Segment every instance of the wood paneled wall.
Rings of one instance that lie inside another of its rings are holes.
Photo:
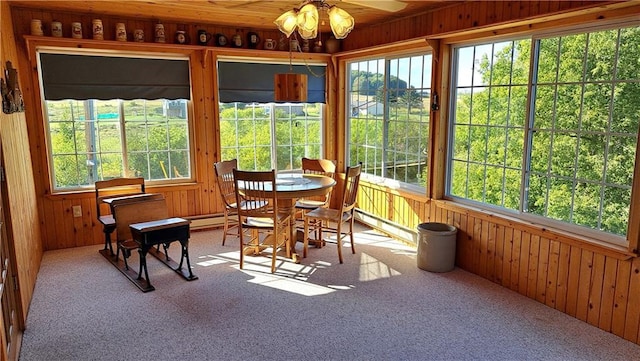
[[[171,45],[143,44],[125,43],[117,47],[116,42],[105,40],[90,44],[97,49],[119,49],[123,51],[160,52],[164,51],[182,53],[190,57],[192,80],[192,101],[189,111],[194,122],[191,136],[194,165],[193,174],[194,180],[183,184],[156,186],[147,186],[147,192],[163,193],[168,203],[170,215],[184,217],[214,214],[221,213],[222,209],[213,176],[212,165],[217,159],[218,142],[214,136],[215,130],[212,101],[214,88],[211,79],[214,65],[208,52],[195,46],[185,46],[178,50],[170,49]],[[104,240],[101,225],[97,220],[95,198],[95,192],[91,191],[64,193],[52,193],[46,148],[46,140],[39,91],[31,90],[25,98],[27,103],[35,105],[27,109],[27,118],[30,129],[28,138],[31,145],[34,169],[36,174],[35,183],[39,204],[42,211],[41,224],[43,231],[42,242],[45,250],[101,244]],[[36,90],[37,78],[37,70],[35,66],[35,54],[24,49],[25,57],[21,60],[24,67],[31,70],[23,78]],[[69,38],[50,45],[74,47],[87,45],[87,41],[75,42]],[[82,210],[82,217],[74,217],[72,210],[74,206],[80,206]],[[32,40],[47,42],[47,38]]]
[[[163,193],[168,201],[171,216],[183,217],[216,214],[221,213],[223,209],[218,196],[211,165],[218,160],[219,132],[214,111],[214,79],[212,75],[215,65],[208,51],[190,49],[193,105],[190,110],[193,116],[194,126],[192,135],[195,182],[179,186],[147,187],[148,191]],[[32,71],[29,78],[21,74],[28,87],[25,92],[25,101],[29,104],[36,104],[27,110],[27,122],[29,126],[29,140],[34,160],[33,164],[39,204],[42,211],[41,224],[44,232],[42,241],[44,250],[99,244],[103,243],[103,234],[95,213],[95,198],[92,192],[61,194],[52,194],[48,172],[48,163],[40,105],[32,86],[36,74]],[[63,23],[63,37],[70,38],[70,22],[79,21],[83,24],[84,39],[90,38],[90,26],[95,15],[79,13],[53,12],[42,10],[12,8],[11,12],[14,24],[16,42],[21,54],[21,63],[25,69],[32,68],[22,36],[29,35],[31,19],[41,19],[45,27],[45,36],[51,30],[47,27],[54,19]],[[154,27],[157,19],[126,18],[102,16],[105,42],[96,42],[95,47],[114,48],[115,26],[116,22],[124,22],[129,34],[134,29],[143,29],[150,51],[158,51],[153,42]],[[224,33],[229,39],[238,29],[207,24],[191,24],[162,21],[165,28],[167,47],[173,47],[173,35],[176,30],[186,30],[194,44],[198,29],[204,29],[211,33]],[[277,38],[279,33],[275,28],[271,31],[258,32],[262,38]],[[73,218],[72,207],[80,205],[82,209],[82,217]],[[137,51],[145,51],[143,44]],[[244,31],[239,29],[245,39]]]
[[[611,333],[640,344],[640,307],[640,258],[634,258],[581,242],[566,235],[562,235],[487,213],[467,209],[445,201],[428,200],[422,197],[410,196],[363,181],[358,196],[358,208],[383,219],[387,219],[413,229],[423,222],[439,222],[453,225],[458,228],[455,264],[459,267]]]
[[[134,16],[129,17],[99,16],[90,13],[56,12],[44,9],[38,10],[31,8],[21,8],[13,7],[12,14],[17,39],[21,39],[23,35],[30,35],[30,19],[41,19],[45,36],[50,36],[50,25],[52,21],[60,21],[63,25],[63,37],[70,38],[71,34],[70,23],[75,22],[81,22],[83,27],[83,39],[91,39],[91,25],[93,19],[98,18],[102,20],[104,31],[104,40],[115,40],[115,23],[124,23],[128,34],[128,41],[133,41],[132,34],[134,29],[143,29],[146,43],[154,43],[154,25],[161,22],[164,26],[167,44],[174,44],[174,35],[177,30],[182,30],[186,31],[191,44],[195,46],[197,38],[197,30],[202,29],[212,34],[222,33],[230,40],[237,33],[242,35],[243,42],[246,41],[246,34],[250,31],[256,32],[261,39],[271,38],[279,39],[280,33],[275,27],[271,30],[259,30],[220,26],[208,23],[198,23],[178,22],[159,19],[151,13],[148,17]],[[213,38],[208,44],[214,44]]]
[[[632,342],[640,344],[640,259],[623,250],[593,243],[558,230],[554,231],[516,219],[458,205],[450,201],[431,199],[426,195],[417,195],[362,181],[358,197],[358,208],[367,213],[414,230],[421,222],[441,222],[457,226],[456,265],[459,267]],[[401,44],[402,40],[418,37],[441,39],[433,43],[442,48],[441,44],[502,35],[511,32],[524,33],[534,28],[543,29],[614,18],[629,18],[629,14],[640,14],[638,4],[614,2],[594,8],[594,3],[585,1],[559,2],[535,2],[468,2],[432,12],[365,28],[357,28],[344,42],[343,49],[348,49],[350,58],[366,52],[361,49],[382,45],[389,49],[389,43]],[[432,113],[434,133],[431,138],[434,161],[430,163],[438,176],[434,182],[443,182],[446,134],[446,114]],[[449,61],[434,47],[434,55],[439,54],[438,65]],[[442,196],[442,184],[435,185],[434,197]],[[445,82],[436,88],[445,90],[449,87]],[[544,13],[552,13],[544,18],[538,17]],[[509,22],[510,30],[505,27],[504,22]]]
[[[217,118],[218,107],[214,100],[216,55],[220,54],[247,57],[255,55],[258,50],[205,47],[194,45],[173,45],[172,34],[179,29],[185,29],[195,40],[197,29],[205,29],[212,33],[223,33],[229,37],[241,30],[210,25],[181,24],[163,21],[167,38],[167,44],[157,44],[152,41],[153,28],[157,20],[126,19],[103,16],[102,21],[105,29],[114,29],[116,22],[124,22],[129,32],[136,28],[144,29],[147,43],[114,42],[114,31],[105,30],[104,41],[86,40],[93,16],[88,14],[58,13],[22,8],[12,8],[12,12],[21,66],[32,71],[19,74],[26,85],[24,102],[31,104],[26,113],[29,130],[28,137],[33,159],[34,179],[41,215],[41,224],[43,231],[43,246],[45,250],[101,244],[104,236],[96,217],[95,195],[92,191],[53,194],[51,189],[44,127],[40,100],[37,89],[37,75],[34,55],[29,53],[24,36],[29,35],[31,19],[41,19],[46,27],[54,19],[64,24],[63,39],[54,39],[50,37],[31,37],[33,42],[43,45],[77,47],[89,47],[99,49],[146,52],[182,52],[191,58],[192,108],[193,129],[192,136],[194,168],[193,172],[194,182],[169,186],[148,186],[146,191],[163,193],[168,201],[171,216],[196,217],[222,214],[223,206],[219,197],[212,166],[214,162],[219,160],[219,142],[220,134]],[[82,21],[84,28],[84,40],[69,39],[69,24],[74,21]],[[329,57],[324,54],[306,54],[292,54],[296,58],[326,61]],[[289,52],[263,51],[260,56],[288,59]],[[276,28],[272,31],[258,31],[260,38],[278,38],[278,32]],[[82,206],[82,217],[73,217],[72,206]],[[327,117],[334,117],[335,111],[327,110]],[[337,93],[333,92],[328,99],[335,99]],[[330,79],[329,84],[335,89],[334,81]],[[330,63],[328,68],[331,73],[333,68]]]
[[[102,235],[94,215],[95,204],[92,193],[76,193],[65,195],[51,195],[44,131],[39,104],[32,87],[34,72],[25,81],[25,102],[36,105],[27,109],[27,122],[29,130],[29,141],[33,159],[34,182],[41,212],[41,223],[44,233],[43,245],[45,250],[102,243]],[[221,213],[222,209],[211,170],[212,163],[218,159],[218,143],[217,106],[214,101],[214,59],[210,52],[194,50],[192,57],[198,59],[191,68],[193,83],[194,147],[195,183],[179,187],[163,187],[149,190],[163,193],[170,201],[172,216],[197,216]],[[452,32],[499,22],[504,22],[520,17],[531,17],[549,12],[558,12],[581,7],[590,2],[578,1],[560,5],[542,4],[520,4],[516,7],[510,2],[501,5],[493,4],[505,8],[501,11],[475,3],[455,5],[433,13],[418,14],[411,18],[382,24],[368,28],[357,28],[345,41],[343,49],[355,48],[431,35],[437,32]],[[69,37],[69,24],[74,21],[82,21],[84,34],[87,39],[91,21],[96,15],[78,13],[56,12],[23,8],[12,8],[11,12],[20,58],[20,65],[27,69],[31,68],[23,36],[29,34],[31,18],[41,19],[45,26],[55,19],[64,23],[63,35]],[[342,160],[344,136],[336,117],[341,113],[338,106],[344,106],[344,99],[335,95],[344,89],[335,86],[340,83],[330,77],[329,100],[333,106],[327,107],[326,140],[328,150],[326,156]],[[101,47],[114,48],[118,46],[113,42],[115,23],[124,22],[128,30],[141,28],[145,30],[146,41],[150,42],[157,19],[127,18],[103,16],[102,20],[105,30],[105,42],[99,42]],[[212,33],[223,33],[229,37],[239,29],[206,24],[189,24],[163,21],[169,43],[175,30],[186,30],[194,40],[197,29],[205,29]],[[80,218],[72,218],[71,206],[82,206],[83,214]],[[274,31],[260,31],[258,36],[276,38],[280,35],[274,27]],[[335,63],[329,63],[329,73],[334,73]],[[438,26],[432,22],[431,17],[438,19]]]
[[[598,5],[606,5],[610,8],[625,7],[629,5],[610,1],[466,1],[429,12],[416,14],[412,16],[398,19],[372,26],[362,27],[356,26],[352,32],[343,42],[342,49],[348,51],[398,42],[408,39],[430,37],[441,37],[462,34],[469,35],[487,30],[496,35],[500,34],[496,29],[511,29],[518,25],[533,27],[536,23],[547,22],[552,19],[562,19],[570,12],[574,13],[579,12],[587,16],[584,21],[601,19],[603,8]]]
[[[35,189],[34,176],[29,148],[26,113],[22,112],[10,114],[0,113],[0,137],[2,141],[2,148],[5,167],[4,176],[8,188],[9,209],[5,209],[5,216],[10,225],[7,229],[11,240],[10,249],[14,254],[14,260],[17,270],[21,308],[22,312],[19,316],[22,324],[26,319],[26,315],[32,296],[43,253],[43,249],[38,207],[38,201]],[[3,79],[6,61],[10,61],[20,74],[27,70],[19,66],[19,58],[14,36],[8,3],[3,1],[0,5],[0,38],[1,42],[0,59]],[[20,81],[21,90],[25,92],[24,81]]]
[[[458,228],[457,263],[460,267],[560,311],[633,342],[639,343],[640,310],[637,306],[640,296],[639,258],[618,256],[612,253],[596,251],[572,242],[564,237],[543,236],[541,232],[524,230],[519,224],[506,222],[472,212],[466,212],[437,202],[432,209],[431,219],[451,224]]]
[[[458,226],[457,265],[492,281],[633,342],[639,343],[640,311],[640,261],[615,252],[513,220],[459,207],[447,202],[414,195],[363,182],[357,203],[364,211],[413,229],[421,222],[432,221],[446,222]],[[606,18],[613,12],[621,13],[622,2],[583,1],[479,2],[472,1],[370,27],[357,27],[343,43],[343,50],[354,50],[416,38],[443,38],[450,35],[470,39],[482,32],[482,36],[497,35],[509,26],[533,27],[537,24],[554,24],[571,11],[579,13],[583,20]],[[45,250],[102,243],[102,234],[93,213],[95,206],[92,192],[52,196],[49,191],[47,164],[41,117],[32,105],[25,116],[18,116],[14,121],[17,129],[27,123],[29,144],[32,152],[34,181],[44,235],[42,245]],[[193,216],[222,212],[210,167],[218,157],[220,132],[216,120],[217,106],[214,99],[215,74],[210,73],[214,57],[207,51],[196,54],[202,65],[193,67],[193,112],[195,116],[195,183],[182,186],[163,187],[149,190],[163,192],[169,201],[172,215]],[[29,73],[29,81],[21,81],[26,94],[32,93],[30,65],[22,36],[28,33],[30,20],[35,17],[48,23],[55,18],[66,24],[78,20],[83,22],[85,34],[93,16],[85,14],[54,13],[44,10],[11,9],[21,71]],[[333,79],[330,87],[326,145],[330,146],[328,153],[343,162],[345,138],[343,117],[344,97],[333,94],[344,91],[345,82]],[[101,17],[106,29],[112,29],[115,23],[125,20],[127,29],[143,28],[149,42],[154,20]],[[25,243],[25,247],[35,247],[26,253],[25,266],[38,265],[32,260],[41,256],[38,244]],[[164,22],[167,34],[171,34],[180,27],[186,27],[194,37],[195,26]],[[235,29],[221,28],[209,25],[204,27],[211,32],[235,33]],[[83,216],[78,219],[71,216],[72,205],[82,205]],[[25,227],[20,235],[37,237],[34,230]],[[24,134],[14,129],[16,144],[25,140]],[[104,46],[110,46],[113,33],[106,31]],[[260,34],[262,38],[279,36],[275,31]],[[19,176],[29,176],[26,164]],[[35,98],[28,98],[28,104],[33,105]],[[26,205],[16,205],[19,211]],[[335,70],[334,59],[330,70]],[[2,28],[7,26],[3,17]],[[0,126],[4,134],[4,121]]]

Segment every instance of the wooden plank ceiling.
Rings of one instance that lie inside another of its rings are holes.
[[[87,13],[97,16],[117,16],[142,19],[156,19],[160,21],[171,21],[195,24],[213,24],[226,26],[259,29],[274,29],[273,21],[284,12],[301,6],[306,0],[223,0],[219,1],[205,0],[133,0],[123,1],[101,0],[78,1],[34,0],[9,0],[11,6],[66,12]],[[335,5],[349,12],[356,20],[356,27],[390,20],[432,10],[436,8],[455,4],[459,1],[437,0],[416,1],[408,0],[325,0],[326,5]],[[321,31],[329,31],[327,13],[321,10],[320,17],[326,23]],[[392,11],[386,10],[394,7],[403,8]]]

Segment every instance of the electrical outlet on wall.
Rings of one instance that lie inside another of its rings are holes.
[[[82,215],[82,210],[80,205],[77,205],[72,207],[73,213],[73,217],[81,217]]]

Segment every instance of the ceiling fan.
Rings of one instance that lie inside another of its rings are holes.
[[[384,11],[391,12],[396,12],[402,10],[407,6],[406,2],[401,1],[397,0],[382,0],[378,1],[372,0],[340,0],[339,2],[349,3],[352,4]]]
[[[319,10],[321,9],[327,12],[331,29],[336,39],[344,39],[350,32],[354,28],[355,22],[354,18],[346,11],[336,6],[329,3],[325,0],[306,0],[301,3],[300,8],[296,8],[287,11],[278,17],[274,22],[280,31],[289,37],[297,30],[301,37],[307,40],[317,38],[320,22]],[[342,2],[369,6],[378,9],[384,6],[384,11],[399,11],[405,7],[406,3],[394,0],[383,1],[342,0]]]

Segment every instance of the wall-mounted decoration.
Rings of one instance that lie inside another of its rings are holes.
[[[10,114],[16,112],[24,112],[24,104],[22,95],[18,83],[17,70],[13,68],[11,62],[7,60],[6,64],[5,75],[6,80],[0,79],[3,113]]]

